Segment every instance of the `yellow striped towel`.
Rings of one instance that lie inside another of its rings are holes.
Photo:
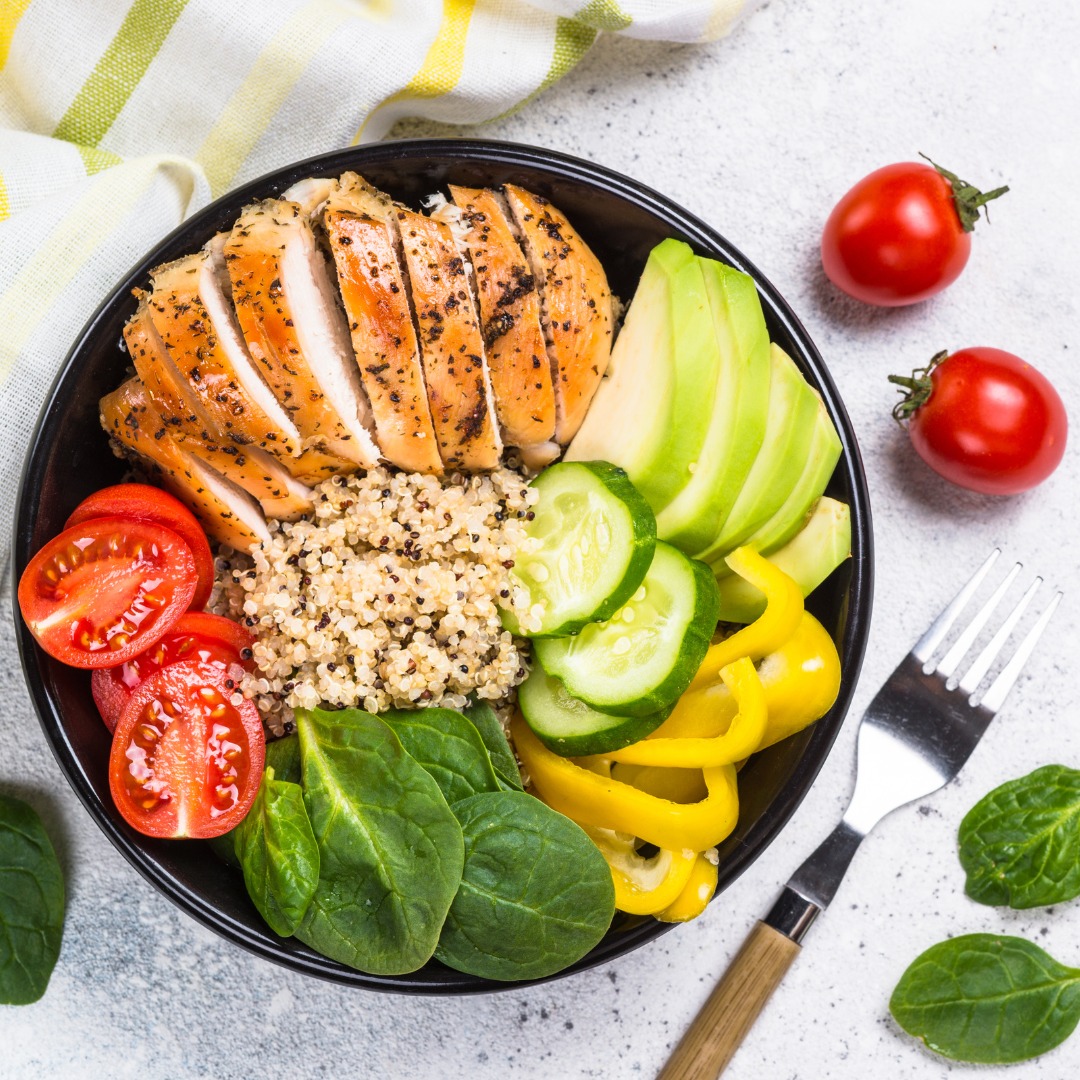
[[[400,118],[414,116],[454,123],[477,123],[500,116],[546,88],[576,64],[601,30],[689,43],[720,37],[756,0],[274,0],[0,0],[0,520],[10,521],[22,457],[35,417],[69,344],[111,285],[154,242],[213,197],[274,167],[352,142],[380,139]],[[0,561],[8,554],[7,530],[0,533]]]

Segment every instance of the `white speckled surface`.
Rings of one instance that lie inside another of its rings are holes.
[[[733,1080],[931,1080],[969,1071],[934,1058],[898,1031],[887,1015],[888,994],[908,961],[931,943],[953,933],[996,931],[1029,935],[1065,962],[1080,966],[1080,902],[1052,911],[1003,913],[968,902],[954,848],[957,824],[971,804],[994,785],[1052,761],[1080,766],[1076,527],[1080,468],[1075,444],[1052,481],[1025,497],[997,501],[952,490],[916,461],[887,413],[893,398],[884,376],[919,365],[938,349],[985,343],[1021,353],[1052,378],[1080,424],[1077,321],[1080,245],[1072,198],[1080,163],[1075,124],[1080,98],[1080,9],[1070,0],[1023,4],[994,0],[772,0],[730,40],[700,49],[604,39],[572,75],[518,115],[475,133],[551,146],[629,173],[701,214],[747,254],[784,293],[816,339],[847,402],[864,453],[873,501],[877,554],[875,617],[855,715],[957,581],[997,542],[1068,591],[1052,634],[956,785],[889,818],[866,842],[834,907],[819,920],[800,959],[726,1075]],[[24,1009],[0,1008],[0,1077],[161,1077],[342,1076],[406,1078],[649,1077],[655,1073],[754,919],[766,910],[782,882],[833,825],[852,784],[854,723],[849,723],[811,793],[777,843],[698,921],[611,965],[536,989],[468,999],[408,999],[352,992],[294,975],[250,957],[197,926],[144,883],[103,838],[67,787],[48,752],[23,690],[5,610],[0,648],[5,716],[0,788],[28,798],[45,815],[67,871],[70,897],[63,952],[45,1000]],[[986,187],[1008,181],[1014,188],[976,238],[972,264],[950,292],[913,310],[879,311],[857,307],[826,287],[815,255],[820,229],[832,204],[855,179],[881,164],[911,158],[920,149]],[[1080,1035],[1041,1061],[976,1075],[1061,1080],[1080,1064]]]

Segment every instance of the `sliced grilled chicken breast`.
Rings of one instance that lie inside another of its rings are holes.
[[[504,190],[540,292],[544,330],[548,342],[557,411],[555,439],[566,446],[580,426],[609,362],[613,332],[613,303],[603,266],[562,214],[546,200],[514,185],[506,185]]]
[[[200,298],[203,302],[217,340],[217,354],[213,357],[226,373],[231,368],[235,373],[235,381],[279,432],[276,445],[286,450],[290,456],[281,461],[297,479],[306,484],[315,484],[340,471],[352,471],[353,465],[316,447],[302,450],[303,439],[288,413],[278,401],[251,358],[237,320],[231,294],[231,282],[223,250],[230,233],[218,233],[204,248],[206,259],[199,278]],[[230,378],[222,389],[203,382],[203,398],[212,415],[217,415],[210,406],[215,403],[228,410],[244,403],[233,399],[237,389]],[[273,453],[273,444],[265,447]],[[272,434],[266,437],[272,443]]]
[[[479,320],[469,286],[464,260],[447,225],[401,207],[395,211],[417,323],[427,394],[441,458],[446,467],[473,470],[496,468],[502,448],[486,366]]]
[[[192,455],[185,452],[170,436],[162,419],[152,408],[145,390],[137,378],[133,378],[100,400],[100,418],[103,428],[111,436],[118,451],[128,457],[152,479],[181,499],[193,512],[209,535],[237,550],[247,551],[270,538],[269,530],[258,504],[252,497]]]
[[[124,330],[125,341],[151,406],[183,449],[204,461],[257,499],[267,515],[274,518],[294,519],[313,508],[312,491],[291,476],[278,460],[253,444],[245,444],[223,433],[207,413],[192,386],[202,380],[197,369],[186,378],[176,366],[155,326],[153,314],[163,315],[154,298],[141,294],[137,313],[127,323]]]
[[[380,457],[373,436],[374,427],[353,356],[347,326],[326,261],[317,246],[310,222],[299,203],[268,199],[245,208],[223,248],[230,276],[233,302],[250,353],[309,446],[319,446],[343,461],[343,472],[350,464],[370,469]]]
[[[496,191],[450,186],[452,198],[461,211],[461,224],[467,229],[465,239],[473,269],[488,368],[503,440],[508,445],[520,448],[528,463],[543,464],[557,456],[559,448],[553,441],[557,422],[552,376],[540,319],[540,300],[533,274],[512,229],[505,202]]]
[[[393,202],[354,173],[344,174],[337,189],[326,199],[322,218],[333,256],[356,359],[375,422],[378,442],[385,459],[409,472],[442,473],[442,461],[436,440],[406,285],[398,258]]]

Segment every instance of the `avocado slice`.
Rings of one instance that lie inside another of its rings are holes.
[[[806,525],[784,545],[770,554],[768,559],[796,582],[805,597],[826,579],[851,553],[851,526],[849,505],[828,497],[821,497]],[[721,598],[720,621],[748,623],[758,618],[765,610],[765,598],[762,592],[741,577],[732,574],[717,581]]]
[[[735,502],[763,442],[769,403],[770,365],[769,338],[756,288],[750,277],[714,260],[699,259],[709,298],[716,344],[720,355],[720,375],[711,411],[700,410],[676,419],[683,425],[704,416],[707,429],[697,460],[692,463],[690,479],[657,515],[657,535],[684,551],[702,551],[712,543]]]
[[[763,525],[783,506],[800,477],[802,464],[806,460],[815,425],[818,407],[818,398],[791,358],[775,342],[771,347],[771,376],[768,413],[763,443],[740,492],[718,536],[710,546],[694,557],[710,562],[734,550]]]
[[[690,247],[678,241],[665,241],[652,250],[615,342],[607,370],[583,422],[563,457],[565,461],[608,461],[623,468],[640,491],[639,479],[655,471],[673,426],[677,371],[674,326],[672,318],[674,280],[680,268],[694,260]]]
[[[805,525],[812,509],[824,490],[832,474],[841,451],[840,440],[824,405],[815,393],[816,405],[812,436],[803,467],[787,499],[771,518],[757,529],[744,542],[766,556],[781,547]],[[732,573],[721,557],[709,561],[717,576],[722,577]]]

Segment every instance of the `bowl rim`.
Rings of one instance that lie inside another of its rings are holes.
[[[812,727],[809,739],[784,788],[722,862],[717,896],[743,873],[775,839],[805,797],[825,761],[847,714],[866,650],[873,591],[873,539],[868,488],[856,437],[843,402],[816,346],[788,303],[757,267],[715,229],[662,194],[636,180],[588,160],[541,147],[492,140],[439,138],[402,140],[337,149],[277,168],[215,199],[160,240],[109,291],[74,340],[46,396],[26,451],[14,516],[11,566],[13,598],[17,595],[18,580],[31,555],[32,527],[41,492],[45,457],[41,449],[51,441],[63,389],[81,354],[100,334],[99,324],[179,239],[211,231],[214,220],[255,199],[278,193],[302,178],[434,157],[536,171],[625,199],[656,218],[688,242],[751,276],[772,320],[781,325],[798,348],[797,364],[810,372],[839,434],[842,450],[837,468],[844,470],[850,491],[852,551],[847,618],[838,648],[844,660],[838,697],[830,711]],[[384,977],[356,971],[316,954],[282,953],[221,911],[161,865],[107,815],[96,793],[82,774],[57,701],[49,693],[40,667],[45,658],[13,605],[16,639],[26,685],[50,749],[73,790],[109,841],[141,875],[185,913],[230,942],[270,962],[329,981],[384,992],[441,995],[515,990],[569,976],[621,956],[668,932],[674,925],[647,920],[605,938],[581,960],[547,978],[502,983],[450,971],[442,982],[401,976]]]

